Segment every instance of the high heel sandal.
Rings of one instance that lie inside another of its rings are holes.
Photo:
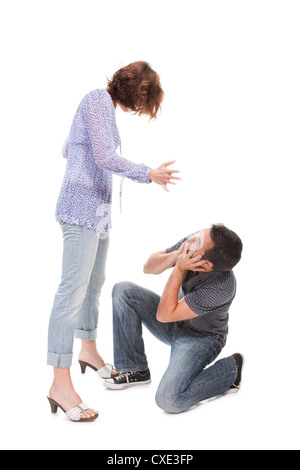
[[[59,408],[64,412],[68,419],[74,422],[91,422],[95,420],[100,416],[97,413],[95,416],[88,418],[81,418],[81,414],[85,412],[86,410],[90,409],[88,406],[83,403],[80,404],[68,411],[64,410],[62,406],[54,400],[49,397],[47,397],[48,400],[50,404],[52,414],[56,414]]]
[[[79,360],[79,362],[81,369],[82,374],[85,374],[87,366],[93,370],[98,374],[101,379],[108,379],[116,376],[117,375],[112,375],[112,372],[115,371],[114,367],[110,364],[105,364],[102,368],[98,369],[89,363]]]

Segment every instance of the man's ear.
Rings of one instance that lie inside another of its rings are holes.
[[[209,262],[211,261],[205,260],[205,262],[202,266],[205,270],[205,272],[209,272],[213,271],[213,263]]]

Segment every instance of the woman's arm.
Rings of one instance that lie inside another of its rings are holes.
[[[149,176],[151,169],[143,164],[136,164],[122,157],[116,152],[117,148],[114,137],[113,132],[115,125],[115,118],[113,105],[110,101],[109,96],[101,95],[98,90],[86,95],[85,109],[86,121],[86,127],[94,158],[98,166],[102,169],[112,171],[113,173],[122,177],[126,177],[140,183],[150,183]]]
[[[156,169],[152,169],[144,164],[136,164],[118,155],[113,133],[113,129],[116,127],[115,120],[115,114],[113,105],[108,95],[101,96],[98,90],[87,95],[85,107],[87,131],[95,160],[98,166],[103,169],[112,171],[115,174],[132,180],[141,183],[148,183],[153,182],[162,186],[168,192],[167,184],[175,184],[173,180],[180,180],[173,174],[179,172],[176,170],[171,170],[168,168],[174,161],[165,163]]]

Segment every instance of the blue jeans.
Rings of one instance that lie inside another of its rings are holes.
[[[201,401],[224,394],[234,383],[237,378],[237,366],[231,358],[227,358],[217,361],[212,366],[208,367],[219,355],[223,347],[222,338],[215,336],[198,332],[189,328],[186,322],[179,322],[164,324],[157,321],[156,316],[160,297],[151,291],[127,282],[116,284],[113,290],[113,314],[115,366],[118,371],[137,371],[147,369],[148,365],[142,334],[142,325],[146,326],[149,331],[158,339],[171,346],[171,355],[168,367],[161,381],[156,394],[156,402],[159,407],[170,413],[179,413],[187,410]]]
[[[83,340],[95,340],[97,336],[99,309],[99,301],[102,287],[105,280],[105,268],[109,242],[109,238],[101,239],[97,233],[84,227],[66,224],[60,224],[63,232],[64,245],[62,269],[62,279],[55,297],[49,325],[48,344],[48,364],[55,367],[68,368],[72,365],[74,336]]]

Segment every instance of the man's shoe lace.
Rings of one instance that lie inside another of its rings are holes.
[[[124,379],[126,379],[129,384],[129,377],[135,374],[137,372],[125,372],[119,375],[119,376],[115,378],[115,382],[117,382],[117,383]]]

